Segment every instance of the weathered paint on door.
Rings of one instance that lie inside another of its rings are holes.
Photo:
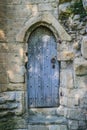
[[[37,28],[32,32],[32,33],[29,38],[28,43],[28,63],[27,67],[28,73],[27,72],[28,82],[28,97],[29,107],[53,107],[58,106],[59,84],[59,64],[57,60],[57,45],[56,40],[53,34],[48,28],[41,26]]]

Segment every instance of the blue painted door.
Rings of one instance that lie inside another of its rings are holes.
[[[32,33],[29,38],[28,43],[28,59],[27,72],[28,90],[28,97],[29,107],[53,107],[58,106],[59,96],[58,98],[59,92],[59,64],[57,60],[57,45],[56,40],[53,34],[48,28],[41,26],[37,28],[32,32]]]

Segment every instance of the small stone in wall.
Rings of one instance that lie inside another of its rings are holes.
[[[87,0],[82,0],[83,6],[86,11],[87,11]]]
[[[62,51],[64,52],[59,52],[58,56],[58,60],[63,61],[73,60],[74,58],[74,53],[70,51]]]
[[[78,121],[70,120],[68,122],[69,129],[72,130],[77,130],[78,128]]]
[[[82,41],[81,48],[81,52],[83,57],[87,59],[87,36],[84,36]]]
[[[78,75],[82,76],[83,75],[87,75],[87,61],[82,58],[76,58],[74,62],[74,66],[75,74]]]
[[[67,3],[60,4],[59,7],[59,12],[60,14],[64,13],[68,13],[68,8],[70,8],[71,4],[70,2],[65,2]]]

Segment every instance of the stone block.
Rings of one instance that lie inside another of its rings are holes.
[[[8,84],[0,84],[0,92],[4,92],[7,91]]]
[[[87,0],[82,0],[83,6],[86,11],[87,11]]]
[[[15,84],[11,83],[7,85],[7,90],[10,91],[21,91],[26,90],[26,88],[25,84],[21,83],[23,84],[17,84],[19,83]],[[3,86],[4,88],[4,85]]]
[[[21,83],[16,83],[18,84],[13,83],[15,84],[11,83],[7,83],[9,84],[0,84],[0,92],[13,91],[22,91],[26,90],[26,88],[25,84]]]
[[[59,12],[61,15],[65,13],[67,14],[68,12],[69,7],[70,9],[71,3],[70,2],[66,2],[64,3],[59,5]]]
[[[4,111],[5,109],[6,112],[10,110],[11,112],[11,109],[13,113],[17,115],[19,115],[23,113],[24,109],[24,92],[22,91],[16,91],[12,92],[4,92],[0,94],[0,98],[1,102],[0,106],[0,110]]]
[[[79,121],[79,129],[86,129],[87,128],[86,125],[87,125],[85,121]]]
[[[61,69],[71,69],[72,71],[73,67],[73,61],[61,61]]]
[[[20,53],[18,54],[23,55],[23,44],[13,43],[0,43],[0,52],[5,53]]]
[[[57,108],[56,113],[58,114],[56,115],[63,116],[64,116],[64,111],[65,107],[61,105]]]
[[[24,76],[20,74],[16,74],[11,71],[10,70],[8,74],[9,82],[12,83],[24,83]]]
[[[82,108],[83,110],[83,108],[87,109],[87,97],[84,97],[80,99],[80,108]],[[86,92],[85,94],[87,94]]]
[[[66,61],[73,60],[75,55],[74,54],[73,52],[69,51],[65,51],[61,52],[58,52],[58,60],[61,61]]]
[[[8,83],[8,78],[7,73],[0,73],[0,82],[1,84],[5,84]]]
[[[81,52],[83,57],[87,59],[87,36],[84,36],[82,41],[81,48]]]
[[[13,14],[10,16],[10,15],[8,16],[13,18],[11,18],[7,19],[6,22],[7,23],[6,26],[6,30],[5,34],[8,42],[10,42],[10,43],[14,41],[15,43],[15,38],[19,31],[19,29],[20,31],[23,26],[24,26],[24,22],[25,22],[27,18],[26,17],[22,18],[13,17]],[[10,24],[9,25],[9,23],[10,23]]]
[[[73,95],[73,98],[69,96],[69,92],[66,96],[62,95],[61,97],[60,95],[60,104],[67,107],[72,108],[77,108],[75,107],[80,105],[79,102],[79,97],[74,97]],[[63,91],[62,94],[64,94]]]
[[[24,4],[17,4],[15,7],[14,4],[9,4],[7,5],[6,6],[8,13],[7,12],[7,17],[9,20],[12,19],[14,20],[17,19],[25,18],[26,20],[26,18],[31,16],[33,14],[33,10],[35,10],[36,9],[36,11],[39,11],[37,10],[38,8],[37,9],[34,7],[38,7],[37,5],[26,4],[22,5]],[[15,24],[14,22],[13,24]],[[21,12],[22,12],[22,13],[21,14]]]
[[[0,53],[0,63],[4,63],[8,60],[6,60],[7,56],[7,53]]]
[[[16,109],[18,105],[16,104],[18,103],[8,103],[4,104],[1,104],[0,107],[0,111],[8,110],[12,110]]]
[[[6,72],[6,66],[3,62],[3,64],[0,63],[0,73],[2,73]]]
[[[78,124],[79,126],[78,121],[70,120],[68,122],[68,126],[70,130],[77,130],[78,128]]]
[[[18,4],[20,4],[21,0],[14,0],[16,1],[12,0],[6,0],[8,1],[4,0],[3,1],[1,0],[0,3],[0,4],[4,4],[5,2],[9,4],[15,4],[13,5]]]
[[[68,130],[67,126],[65,125],[61,125],[57,124],[59,125],[30,125],[28,126],[28,130]]]
[[[76,120],[82,120],[80,121],[84,120],[85,122],[85,115],[82,111],[81,109],[67,109],[66,117],[69,119]]]
[[[8,111],[2,111],[4,112],[0,112],[0,118],[2,118],[8,115]]]
[[[82,89],[82,88],[86,90],[87,86],[87,75],[83,76],[75,76],[74,85],[75,85],[74,88]]]
[[[46,11],[53,10],[52,4],[50,3],[46,4],[39,4],[38,9],[39,7],[39,11]]]
[[[70,108],[75,108],[79,106],[80,106],[80,100],[81,92],[79,93],[76,89],[73,91],[74,90],[70,91],[69,92],[66,96],[67,96],[67,106]],[[83,93],[84,93],[84,92],[83,91]]]
[[[60,74],[60,79],[61,79],[60,83],[61,81],[60,86],[70,89],[71,88],[72,90],[73,86],[73,73],[71,69],[65,69],[67,70],[62,70]]]
[[[34,4],[43,3],[41,4],[46,3],[50,2],[48,3],[52,2],[55,2],[55,0],[44,0],[46,1],[42,0],[28,0],[24,1],[22,0],[22,2],[20,3],[25,4]]]
[[[74,66],[75,74],[80,76],[85,75],[87,75],[87,60],[86,60],[82,58],[76,58],[74,62]]]
[[[26,106],[24,106],[24,100],[25,96],[24,91],[18,91],[20,92],[16,92],[16,100],[18,107],[15,111],[15,114],[18,115],[22,115],[24,112],[26,108]]]
[[[67,102],[68,98],[64,96],[60,97],[60,105],[65,106],[67,106]]]

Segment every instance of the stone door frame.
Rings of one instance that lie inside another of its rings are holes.
[[[16,42],[23,43],[24,45],[24,52],[26,56],[24,56],[24,60],[24,64],[26,64],[26,60],[25,59],[29,59],[28,58],[26,54],[28,53],[28,48],[27,50],[28,46],[27,45],[28,39],[30,35],[33,31],[34,30],[38,27],[40,26],[44,26],[51,30],[56,39],[57,47],[58,52],[59,50],[58,48],[59,40],[67,41],[71,41],[71,37],[70,36],[64,29],[60,24],[58,21],[50,12],[45,12],[47,13],[39,13],[35,16],[34,16],[25,23],[24,26],[16,36]],[[27,87],[27,82],[26,80],[25,86],[26,90],[25,88],[26,91],[25,94],[25,98],[24,100],[26,101],[24,101],[26,105],[26,112],[28,109],[28,102]],[[26,73],[25,75],[25,79],[27,79],[26,77]],[[53,109],[55,109],[54,107]],[[59,52],[58,53],[59,55]],[[59,97],[60,99],[60,96]]]

